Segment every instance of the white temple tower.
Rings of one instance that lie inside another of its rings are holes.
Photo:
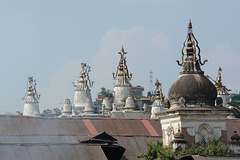
[[[32,76],[28,77],[28,88],[27,93],[25,97],[22,99],[25,99],[24,106],[23,115],[28,116],[39,116],[40,114],[39,110],[39,106],[38,103],[39,105],[38,99],[39,101],[40,95],[37,93],[36,88],[36,81],[32,79],[34,78]]]
[[[89,66],[85,63],[81,63],[81,67],[82,69],[79,75],[78,75],[77,79],[75,83],[73,83],[74,87],[76,87],[74,97],[73,104],[73,108],[75,108],[76,114],[82,113],[86,106],[87,105],[89,105],[89,102],[87,102],[88,98],[90,100],[90,104],[92,104],[91,92],[90,87],[92,87],[93,83],[93,82],[90,81],[89,76],[89,72],[91,71]],[[90,107],[94,107],[92,106],[87,106]]]
[[[124,51],[123,45],[121,51],[122,52],[118,52],[120,55],[120,59],[115,75],[113,72],[113,78],[116,79],[117,79],[117,81],[114,85],[114,100],[113,104],[116,108],[121,109],[123,109],[124,105],[125,104],[121,101],[125,98],[131,93],[131,86],[132,86],[129,81],[130,81],[132,77],[132,73],[130,74],[129,75],[128,68],[126,62],[126,57],[123,56],[128,53]]]
[[[156,115],[154,115],[162,110],[164,110],[164,99],[165,97],[163,96],[162,89],[162,85],[158,80],[157,78],[156,81],[155,86],[156,86],[154,90],[153,95],[151,99],[152,103],[153,101],[151,112],[151,118],[156,118]]]

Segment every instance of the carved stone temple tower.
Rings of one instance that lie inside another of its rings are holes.
[[[181,69],[180,75],[175,81],[170,88],[168,93],[168,97],[170,102],[170,108],[159,112],[157,115],[160,119],[162,127],[163,132],[163,141],[164,145],[168,145],[173,142],[179,144],[177,145],[174,144],[175,148],[181,147],[184,148],[185,144],[189,146],[195,143],[208,143],[210,137],[214,137],[223,143],[227,143],[227,131],[226,129],[227,117],[230,113],[230,110],[224,107],[215,106],[215,101],[217,97],[217,90],[210,80],[205,76],[203,71],[201,70],[200,65],[205,65],[206,59],[202,64],[200,53],[200,49],[197,41],[192,31],[192,25],[190,20],[188,26],[188,31],[182,50],[182,59],[181,63],[177,61],[178,65],[182,66],[182,71]],[[186,54],[184,52],[185,44],[187,41]],[[178,139],[176,139],[180,137],[180,144]]]
[[[93,84],[94,83],[90,81],[89,76],[89,72],[91,71],[89,66],[85,63],[81,63],[81,67],[82,69],[77,78],[76,82],[72,84],[76,87],[74,97],[73,103],[73,107],[75,110],[76,114],[83,113],[86,106],[88,107],[88,111],[91,107],[93,110],[92,102],[90,86],[91,88]],[[89,105],[90,103],[90,106]]]
[[[28,116],[39,116],[40,114],[39,110],[39,106],[38,103],[39,105],[38,99],[39,101],[40,95],[37,93],[36,88],[36,81],[32,79],[34,78],[32,76],[28,77],[28,88],[27,93],[25,97],[22,99],[25,99],[24,106],[23,115]]]
[[[165,97],[163,96],[162,89],[162,85],[158,80],[157,78],[156,80],[155,87],[152,98],[151,97],[151,102],[153,102],[151,112],[151,118],[156,118],[156,115],[154,115],[162,110],[164,110],[164,99]]]
[[[125,98],[131,93],[131,86],[130,81],[132,77],[132,72],[130,75],[128,69],[126,62],[126,58],[124,55],[128,53],[124,51],[123,45],[121,51],[122,52],[118,52],[120,55],[120,59],[115,75],[113,72],[113,78],[116,79],[117,79],[117,81],[114,85],[114,100],[113,105],[118,109],[123,109],[124,105],[125,104],[121,101]]]

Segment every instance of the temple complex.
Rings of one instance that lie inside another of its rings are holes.
[[[218,101],[217,96],[217,91],[216,87],[212,83],[204,74],[200,66],[205,64],[206,60],[202,62],[200,53],[200,49],[197,41],[192,31],[192,25],[190,20],[189,20],[187,36],[184,41],[182,52],[182,57],[181,62],[177,61],[178,65],[182,66],[182,71],[181,69],[180,75],[175,81],[170,88],[168,93],[169,103],[170,103],[169,108],[159,112],[156,115],[160,120],[162,127],[163,145],[169,145],[173,142],[174,149],[184,148],[186,144],[186,146],[190,146],[193,144],[206,144],[212,136],[225,144],[227,143],[227,117],[230,113],[230,110],[220,105],[215,106],[215,101]],[[186,53],[184,53],[185,43],[187,42]],[[185,55],[187,57],[184,59]],[[216,102],[219,104],[220,102]]]
[[[28,88],[26,96],[25,95],[23,99],[25,99],[24,106],[23,115],[30,116],[38,116],[40,115],[39,106],[39,101],[38,101],[40,97],[41,96],[37,93],[36,88],[36,81],[32,79],[34,78],[32,76],[28,77]]]
[[[169,89],[167,100],[162,91],[162,85],[156,77],[155,87],[152,97],[143,97],[152,103],[151,105],[141,101],[142,95],[144,88],[140,86],[133,87],[130,82],[132,75],[128,70],[125,51],[123,45],[119,53],[120,59],[116,71],[112,77],[117,80],[113,85],[113,92],[102,88],[98,98],[100,100],[93,103],[91,96],[91,88],[93,84],[89,77],[90,67],[85,63],[81,63],[81,70],[74,85],[75,91],[72,103],[68,97],[65,101],[61,112],[59,109],[58,115],[54,114],[54,118],[38,117],[24,117],[27,116],[40,116],[38,103],[40,96],[36,90],[36,82],[32,77],[28,77],[28,86],[27,93],[25,97],[23,116],[0,116],[3,122],[0,131],[4,141],[0,148],[5,157],[15,157],[10,159],[15,159],[24,153],[23,159],[28,159],[25,157],[45,157],[45,159],[51,159],[55,153],[55,159],[89,159],[89,157],[100,159],[136,159],[138,155],[145,150],[148,145],[144,143],[151,138],[162,141],[164,146],[172,145],[173,149],[175,153],[193,145],[206,145],[212,137],[224,144],[224,148],[228,149],[229,153],[240,155],[240,136],[236,133],[239,128],[240,120],[234,119],[227,119],[232,111],[224,106],[229,99],[229,89],[223,86],[221,77],[222,69],[219,68],[216,81],[209,76],[205,76],[201,66],[205,64],[207,60],[202,62],[198,42],[193,33],[191,21],[189,19],[188,27],[188,31],[181,50],[181,61],[176,61],[182,68],[179,76],[173,83]],[[19,148],[24,149],[24,152],[16,152]],[[213,84],[210,79],[215,83]]]

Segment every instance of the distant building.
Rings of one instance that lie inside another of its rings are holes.
[[[138,99],[142,98],[143,96],[144,87],[140,86],[132,86],[131,89],[132,96]]]

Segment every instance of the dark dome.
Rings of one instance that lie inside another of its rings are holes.
[[[214,106],[215,100],[217,96],[217,91],[215,87],[212,83],[207,77],[202,74],[181,74],[175,81],[170,88],[168,93],[168,97],[170,101],[171,105],[175,103],[186,105],[209,105]]]
[[[237,131],[234,131],[234,133],[231,137],[231,140],[234,141],[239,141],[240,139],[240,137],[237,133]]]
[[[177,139],[184,139],[184,135],[178,130],[178,131],[179,132],[175,133],[174,138]]]

